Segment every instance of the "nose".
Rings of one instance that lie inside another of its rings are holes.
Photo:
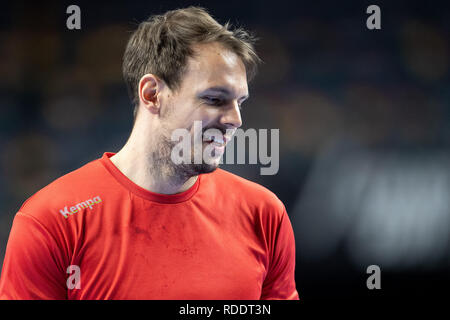
[[[238,128],[242,126],[242,120],[240,110],[237,101],[233,101],[230,105],[225,108],[224,107],[224,112],[221,118],[220,123],[228,127],[231,127]]]

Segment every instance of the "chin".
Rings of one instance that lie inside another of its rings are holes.
[[[177,167],[176,170],[177,172],[180,176],[189,177],[195,176],[201,174],[205,174],[210,173],[214,171],[218,168],[219,164],[208,164],[204,163],[202,164],[193,164],[187,165],[185,164]]]
[[[217,164],[207,164],[203,163],[205,164],[195,165],[195,171],[198,173],[196,174],[201,174],[210,173],[214,171],[218,168],[219,165]]]

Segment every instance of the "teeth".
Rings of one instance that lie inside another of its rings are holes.
[[[208,141],[214,142],[220,144],[224,144],[224,140],[223,137],[218,137],[213,136],[209,137],[205,137],[204,136],[203,141],[210,142]]]
[[[214,137],[214,140],[213,141],[220,144],[223,144],[224,142],[222,137],[218,138],[220,137]]]

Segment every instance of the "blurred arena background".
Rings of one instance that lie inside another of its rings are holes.
[[[243,107],[244,128],[280,128],[280,169],[276,176],[260,176],[258,165],[226,165],[226,169],[268,187],[285,203],[293,225],[297,248],[296,282],[301,299],[359,299],[373,296],[396,297],[428,297],[446,292],[449,281],[450,253],[450,5],[443,1],[283,1],[253,1],[108,1],[14,2],[2,3],[0,13],[0,261],[1,264],[14,214],[28,197],[58,177],[102,155],[106,151],[117,151],[126,141],[132,125],[132,109],[121,75],[121,58],[129,35],[136,25],[150,15],[189,5],[203,5],[222,23],[229,20],[254,31],[260,39],[257,49],[264,62],[257,77],[250,87],[251,98]],[[373,31],[366,29],[366,7],[371,4],[380,5],[382,29]],[[381,267],[381,290],[371,291],[366,288],[366,267],[373,264]],[[81,7],[81,30],[68,30],[66,9],[72,3]]]

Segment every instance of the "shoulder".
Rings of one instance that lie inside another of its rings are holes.
[[[101,162],[96,159],[58,178],[29,197],[20,207],[19,211],[36,219],[41,222],[47,221],[53,217],[61,217],[59,211],[70,205],[87,197],[95,197],[95,186],[101,178],[100,176],[104,172]]]
[[[252,208],[256,209],[259,211],[267,211],[272,212],[280,218],[285,210],[284,204],[282,202],[271,190],[259,184],[222,169],[217,169],[212,173],[210,174],[209,181],[214,183],[215,188],[222,190],[228,197],[232,199],[234,198],[239,199],[239,202],[244,203]]]

